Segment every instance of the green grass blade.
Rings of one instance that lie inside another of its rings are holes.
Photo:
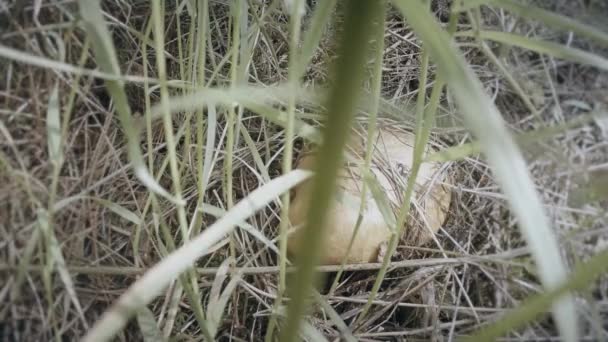
[[[159,295],[164,288],[181,274],[191,267],[193,263],[211,247],[222,239],[233,230],[236,225],[266,206],[270,202],[276,199],[279,195],[295,186],[310,177],[311,173],[303,170],[295,170],[288,174],[277,178],[250,193],[247,197],[237,204],[221,218],[199,235],[177,249],[153,267],[134,283],[129,288],[119,299],[101,318],[86,335],[83,340],[87,342],[108,341],[120,330],[125,326],[132,315]]]
[[[514,215],[518,219],[520,228],[530,248],[537,265],[541,280],[548,289],[553,289],[567,277],[567,268],[560,252],[559,244],[550,226],[522,155],[508,131],[499,111],[484,92],[482,85],[464,59],[462,55],[451,42],[447,33],[442,30],[434,17],[418,1],[395,0],[393,2],[425,44],[433,60],[437,63],[439,73],[445,78],[469,129],[475,134],[483,146],[483,150],[497,180],[508,199]],[[566,296],[554,304],[553,313],[562,337],[567,341],[575,341],[578,337],[577,316],[572,296]]]
[[[307,216],[308,218],[304,228],[306,232],[301,243],[301,252],[297,257],[297,271],[292,281],[287,285],[290,298],[285,326],[281,330],[281,341],[292,341],[296,339],[300,326],[301,317],[305,313],[312,286],[315,281],[314,267],[318,264],[322,251],[320,247],[322,239],[324,223],[332,194],[335,190],[337,172],[342,163],[342,151],[351,129],[351,123],[356,105],[356,101],[363,77],[363,67],[367,53],[360,45],[361,40],[366,42],[371,38],[372,24],[382,12],[382,3],[374,1],[352,1],[346,3],[345,18],[339,55],[336,65],[335,82],[329,95],[327,119],[317,163],[314,168],[316,175],[313,181],[311,201]]]
[[[215,141],[217,124],[217,116],[216,109],[214,104],[209,104],[207,114],[207,134],[204,152],[204,157],[202,165],[202,174],[204,187],[201,189],[204,190],[209,181],[210,176],[213,165],[212,161]],[[203,192],[198,196],[203,196],[205,191],[201,191]]]

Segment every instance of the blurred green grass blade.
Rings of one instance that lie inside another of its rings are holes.
[[[574,128],[587,124],[593,121],[597,114],[595,113],[584,114],[574,119],[562,124],[556,125],[514,135],[514,140],[523,148],[528,145],[542,140],[550,138]],[[482,152],[482,145],[477,141],[473,141],[465,144],[449,147],[431,154],[423,162],[444,162],[461,160],[471,156],[476,155]]]
[[[442,30],[436,20],[422,4],[416,1],[394,0],[394,4],[406,18],[408,22],[424,43],[430,54],[432,60],[437,64],[439,73],[445,78],[469,129],[473,132],[482,145],[483,150],[497,180],[508,200],[522,232],[531,250],[539,272],[541,280],[546,288],[553,289],[567,277],[567,267],[561,255],[559,245],[555,235],[550,226],[522,155],[508,131],[499,111],[485,93],[481,84],[465,61],[461,53],[451,42],[446,32]],[[561,335],[565,341],[576,341],[578,337],[578,322],[573,297],[568,295],[556,302],[553,308],[553,313]]]
[[[604,250],[594,256],[589,260],[577,266],[572,273],[571,277],[565,283],[561,284],[555,289],[535,296],[528,299],[517,308],[507,313],[498,319],[498,321],[482,329],[471,336],[466,338],[466,341],[495,341],[502,337],[511,331],[521,327],[545,313],[547,309],[551,307],[552,303],[573,291],[583,291],[591,286],[598,277],[604,274],[608,271],[608,250]]]
[[[237,204],[221,218],[197,236],[174,251],[149,270],[123,293],[119,299],[100,319],[84,338],[84,342],[101,341],[109,341],[119,331],[124,327],[135,312],[155,299],[169,283],[191,267],[193,263],[209,249],[231,232],[236,225],[252,215],[282,194],[310,177],[311,172],[300,170],[295,170],[290,173],[276,178],[270,182],[258,188]]]
[[[538,39],[529,38],[516,34],[494,31],[485,31],[481,30],[479,34],[481,38],[519,47],[540,53],[546,54],[557,58],[566,60],[577,63],[589,65],[608,71],[608,59],[598,55],[578,49],[552,42]],[[470,31],[461,33],[467,36],[473,36],[477,33]]]
[[[49,154],[49,159],[56,167],[63,164],[63,154],[61,150],[61,131],[59,98],[57,85],[54,86],[50,96],[47,111],[46,123],[47,133],[47,142]]]
[[[345,21],[342,30],[338,58],[335,64],[335,81],[328,97],[327,118],[323,132],[323,140],[314,169],[315,173],[305,229],[306,233],[301,241],[301,252],[297,257],[297,271],[288,285],[288,292],[290,299],[285,325],[281,330],[281,341],[288,342],[295,340],[300,327],[301,319],[307,308],[312,287],[315,282],[314,268],[318,263],[322,252],[321,243],[326,216],[336,185],[337,170],[342,166],[343,148],[350,133],[352,120],[357,104],[358,95],[363,78],[364,64],[368,51],[361,48],[361,42],[367,42],[371,37],[373,23],[382,12],[383,3],[375,1],[350,1],[345,3]]]
[[[183,205],[183,201],[178,201],[159,184],[150,174],[145,165],[139,145],[139,139],[137,130],[132,118],[131,110],[129,106],[124,88],[124,83],[120,80],[106,80],[105,83],[108,91],[114,102],[115,107],[127,138],[128,153],[137,177],[145,185],[152,191],[162,196],[179,205]],[[79,1],[79,7],[83,22],[90,37],[97,63],[103,72],[119,76],[121,73],[111,36],[103,18],[102,12],[99,0]]]
[[[166,341],[161,332],[158,326],[154,314],[145,306],[139,310],[137,314],[137,322],[143,337],[144,342],[164,342]]]
[[[485,4],[499,7],[525,18],[537,21],[542,22],[548,26],[567,31],[571,31],[578,34],[583,37],[591,39],[608,47],[608,33],[592,26],[587,25],[581,20],[577,20],[549,11],[537,7],[529,4],[523,4],[519,1],[515,0],[474,0],[472,1],[461,1],[458,10],[465,11]]]

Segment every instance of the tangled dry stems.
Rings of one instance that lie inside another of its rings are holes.
[[[407,336],[423,338],[452,337],[470,332],[540,289],[512,217],[482,157],[473,156],[447,164],[455,182],[449,218],[435,241],[421,248],[400,244],[394,265],[369,313],[354,331],[360,339],[381,340]],[[113,115],[112,103],[99,80],[85,77],[79,82],[77,97],[65,142],[65,163],[58,180],[57,199],[74,199],[56,214],[54,230],[62,252],[71,269],[76,291],[89,325],[121,294],[142,270],[158,261],[166,253],[154,220],[173,228],[178,226],[173,205],[160,201],[158,217],[142,214],[149,194],[129,170],[123,135]],[[11,299],[17,267],[36,229],[36,209],[48,202],[52,175],[46,147],[45,113],[53,83],[57,82],[62,105],[66,102],[75,76],[4,60],[0,65],[0,117],[11,139],[3,133],[0,142],[0,283],[0,336],[7,340],[45,340],[58,333],[68,338],[82,336],[86,329],[57,274],[51,274],[51,289],[44,288],[44,247],[37,243],[19,297]],[[608,165],[608,128],[590,123],[526,147],[530,168],[568,257],[574,262],[588,257],[608,244],[606,202],[586,199],[585,184]],[[592,68],[567,63],[517,49],[510,49],[503,58],[509,69],[532,95],[539,114],[533,117],[502,76],[478,50],[463,42],[465,54],[514,131],[527,131],[567,121],[595,108],[607,107],[608,77]],[[241,229],[236,231],[237,266],[253,271],[244,275],[224,316],[218,337],[257,341],[263,337],[277,287],[277,254]],[[9,3],[0,9],[0,35],[4,44],[39,55],[57,58],[50,46],[65,46],[66,62],[77,64],[85,37],[77,28],[52,28],[54,24],[72,20],[66,7],[46,4],[37,18],[31,7]],[[270,177],[279,176],[283,130],[254,114],[246,111],[241,123],[254,141],[254,150],[241,138],[234,151],[234,193],[238,201],[265,181],[253,155],[258,152]],[[385,60],[382,92],[385,99],[405,107],[418,91],[419,44],[402,19],[392,14],[387,22]],[[128,5],[123,2],[105,1],[123,72],[140,76],[145,67],[153,78],[155,52],[148,48],[148,65],[143,64],[140,38],[134,33],[143,31],[150,10],[145,3]],[[287,19],[277,12],[268,16],[253,46],[249,82],[271,84],[285,80],[288,50]],[[374,269],[346,271],[335,292],[326,299],[347,323],[362,309],[375,277]],[[218,71],[214,84],[228,84],[229,64],[220,64],[229,48],[229,8],[222,1],[212,2],[210,72]],[[470,140],[449,97],[443,100],[433,138],[447,147]],[[589,323],[596,314],[605,322],[608,281],[601,279],[592,295],[578,298],[587,336],[606,335],[605,327],[594,327]],[[182,183],[187,201],[197,197],[194,148],[181,139],[178,151],[183,172]],[[166,11],[167,58],[171,79],[180,79],[175,9],[168,7]],[[198,284],[205,298],[213,281],[213,271],[229,254],[226,243],[197,263],[202,269]],[[172,334],[179,339],[197,338],[199,331],[187,300],[181,301]],[[224,154],[219,150],[204,202],[225,209],[222,183]],[[332,59],[331,48],[318,49],[306,74],[307,85],[327,82],[327,67]],[[276,202],[247,222],[270,238],[276,237],[280,211]],[[528,326],[513,337],[548,338],[557,335],[552,322],[546,318]],[[159,170],[166,154],[161,125],[154,127],[154,151],[144,151],[154,157],[154,170]],[[142,234],[135,252],[133,233],[136,225],[117,213],[108,202],[129,210],[141,220]],[[318,312],[311,319],[312,324],[327,336],[340,336],[337,328],[330,319]],[[142,85],[128,84],[129,100],[134,112],[145,113]],[[164,325],[172,289],[149,307]],[[519,29],[547,39],[565,39],[536,24],[520,24]],[[505,13],[491,12],[484,15],[485,24],[499,29],[512,18]],[[445,263],[399,264],[400,260],[423,260],[427,258],[447,258]],[[217,130],[218,146],[224,145],[225,123],[221,114]],[[124,332],[125,339],[140,338],[139,328],[133,323]],[[553,8],[571,14],[573,2],[562,1]],[[335,274],[328,272],[320,292],[326,294]],[[181,115],[175,119],[176,130],[191,124]],[[188,32],[189,18],[183,14],[181,32]],[[216,219],[207,213],[203,218],[203,228]],[[170,176],[162,175],[161,185],[171,188]],[[575,39],[573,43],[593,50],[593,46]],[[302,107],[299,116],[318,113]],[[296,140],[296,158],[305,142]],[[331,47],[331,31],[321,43]],[[151,92],[152,103],[158,101],[158,93]],[[85,66],[96,68],[91,57]],[[173,229],[177,244],[180,240],[177,229]],[[49,290],[54,303],[46,301]]]

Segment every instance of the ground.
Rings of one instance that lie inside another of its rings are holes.
[[[98,68],[94,54],[83,46],[91,43],[79,21],[77,2],[36,2],[0,1],[0,46],[46,58],[36,66],[30,59],[0,56],[0,280],[0,338],[6,341],[72,339],[84,335],[106,309],[142,274],[183,242],[178,215],[172,202],[153,197],[133,172],[127,152],[126,137],[116,112],[117,106],[100,78],[59,69],[49,61],[91,70]],[[401,243],[369,313],[351,329],[360,340],[447,339],[470,333],[541,290],[535,267],[510,209],[482,155],[473,153],[444,162],[453,179],[449,218],[437,236],[438,240],[417,248]],[[506,76],[471,37],[457,36],[456,41],[518,140],[563,253],[571,266],[588,259],[608,246],[608,116],[608,74],[598,68],[488,41],[487,46],[508,70]],[[261,340],[265,334],[278,285],[277,254],[244,229],[237,229],[232,244],[226,239],[198,261],[196,281],[204,308],[214,297],[215,281],[227,272],[220,264],[233,252],[243,276],[231,293],[217,330],[218,340]],[[420,42],[393,8],[387,18],[382,84],[383,108],[380,114],[382,122],[408,130],[415,125],[411,108],[419,88]],[[233,159],[232,200],[235,204],[270,179],[280,176],[284,141],[284,129],[253,111],[244,110],[238,117]],[[102,2],[123,74],[157,78],[156,50],[143,41],[151,11],[149,3],[107,0]],[[261,26],[250,15],[250,43],[248,77],[238,81],[270,86],[287,80],[289,44],[289,18],[277,7],[266,15]],[[352,265],[342,276],[334,292],[329,293],[337,268],[325,268],[320,291],[344,323],[352,324],[368,298],[379,264],[362,269]],[[165,52],[169,80],[195,81],[189,34],[194,26],[186,3],[165,3]],[[579,36],[550,29],[539,22],[518,19],[506,11],[484,7],[481,13],[482,27],[565,44],[607,58],[608,50]],[[188,217],[194,215],[199,197],[196,112],[182,112],[173,117],[174,132],[178,132],[176,152]],[[230,85],[231,22],[228,1],[210,1],[210,25],[206,77],[212,86]],[[162,331],[176,340],[199,340],[201,335],[189,297],[176,290],[175,283],[148,306]],[[225,189],[226,111],[218,109],[214,157],[203,201],[217,208],[206,212],[193,224],[195,232],[206,229],[230,206]],[[576,297],[584,336],[591,341],[608,338],[608,280],[605,276],[591,284],[592,291]],[[157,120],[139,134],[145,161],[165,189],[173,189],[163,124]],[[472,140],[448,91],[443,95],[431,139],[439,147],[455,146]],[[606,18],[608,9],[603,1],[534,1],[539,6],[608,30],[599,18]],[[328,69],[335,57],[333,42],[339,23],[328,26],[305,74],[305,85],[314,86],[331,82]],[[125,91],[135,122],[144,129],[148,106],[160,102],[160,88],[138,79],[126,82]],[[275,243],[280,219],[278,200],[248,219],[246,223]],[[558,335],[549,314],[511,334],[510,338],[550,340]],[[339,327],[318,305],[308,323],[332,340],[339,338]],[[315,127],[322,125],[320,104],[297,106],[298,118]],[[120,340],[142,340],[141,324],[134,320],[120,333]],[[432,8],[440,22],[448,22],[450,1],[433,1]],[[268,10],[268,1],[253,2],[250,11],[258,18]],[[55,172],[58,159],[53,149],[56,136],[63,141],[61,168]],[[295,141],[293,157],[295,161],[308,141],[299,136]],[[469,30],[471,18],[461,17],[458,32]],[[60,109],[56,128],[50,127],[53,107]],[[507,74],[520,86],[525,98],[512,86]],[[185,91],[173,84],[170,89],[172,96]],[[362,112],[356,120],[364,122],[366,117]]]

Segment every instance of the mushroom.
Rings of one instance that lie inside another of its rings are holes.
[[[366,203],[359,229],[353,243],[351,250],[347,256],[348,246],[353,235],[360,210],[363,181],[361,166],[364,162],[365,139],[353,139],[354,143],[348,144],[352,155],[338,173],[338,189],[328,213],[324,235],[322,264],[340,264],[346,256],[346,263],[362,263],[378,261],[381,246],[390,239],[393,228],[388,226],[382,213],[371,192],[366,191]],[[448,175],[438,162],[422,163],[417,177],[412,200],[415,222],[410,219],[405,231],[405,241],[412,245],[421,245],[429,241],[445,221],[451,200],[451,193],[444,184],[448,182]],[[395,216],[401,206],[412,161],[414,141],[415,137],[412,133],[385,128],[377,131],[372,142],[372,160],[370,170],[386,196]],[[311,181],[306,181],[294,189],[288,217],[292,226],[301,227],[305,222],[312,188]],[[298,229],[289,235],[287,248],[290,254],[297,254],[303,230]],[[316,155],[312,152],[304,155],[297,163],[299,169],[312,169]],[[426,148],[425,155],[430,151]]]

